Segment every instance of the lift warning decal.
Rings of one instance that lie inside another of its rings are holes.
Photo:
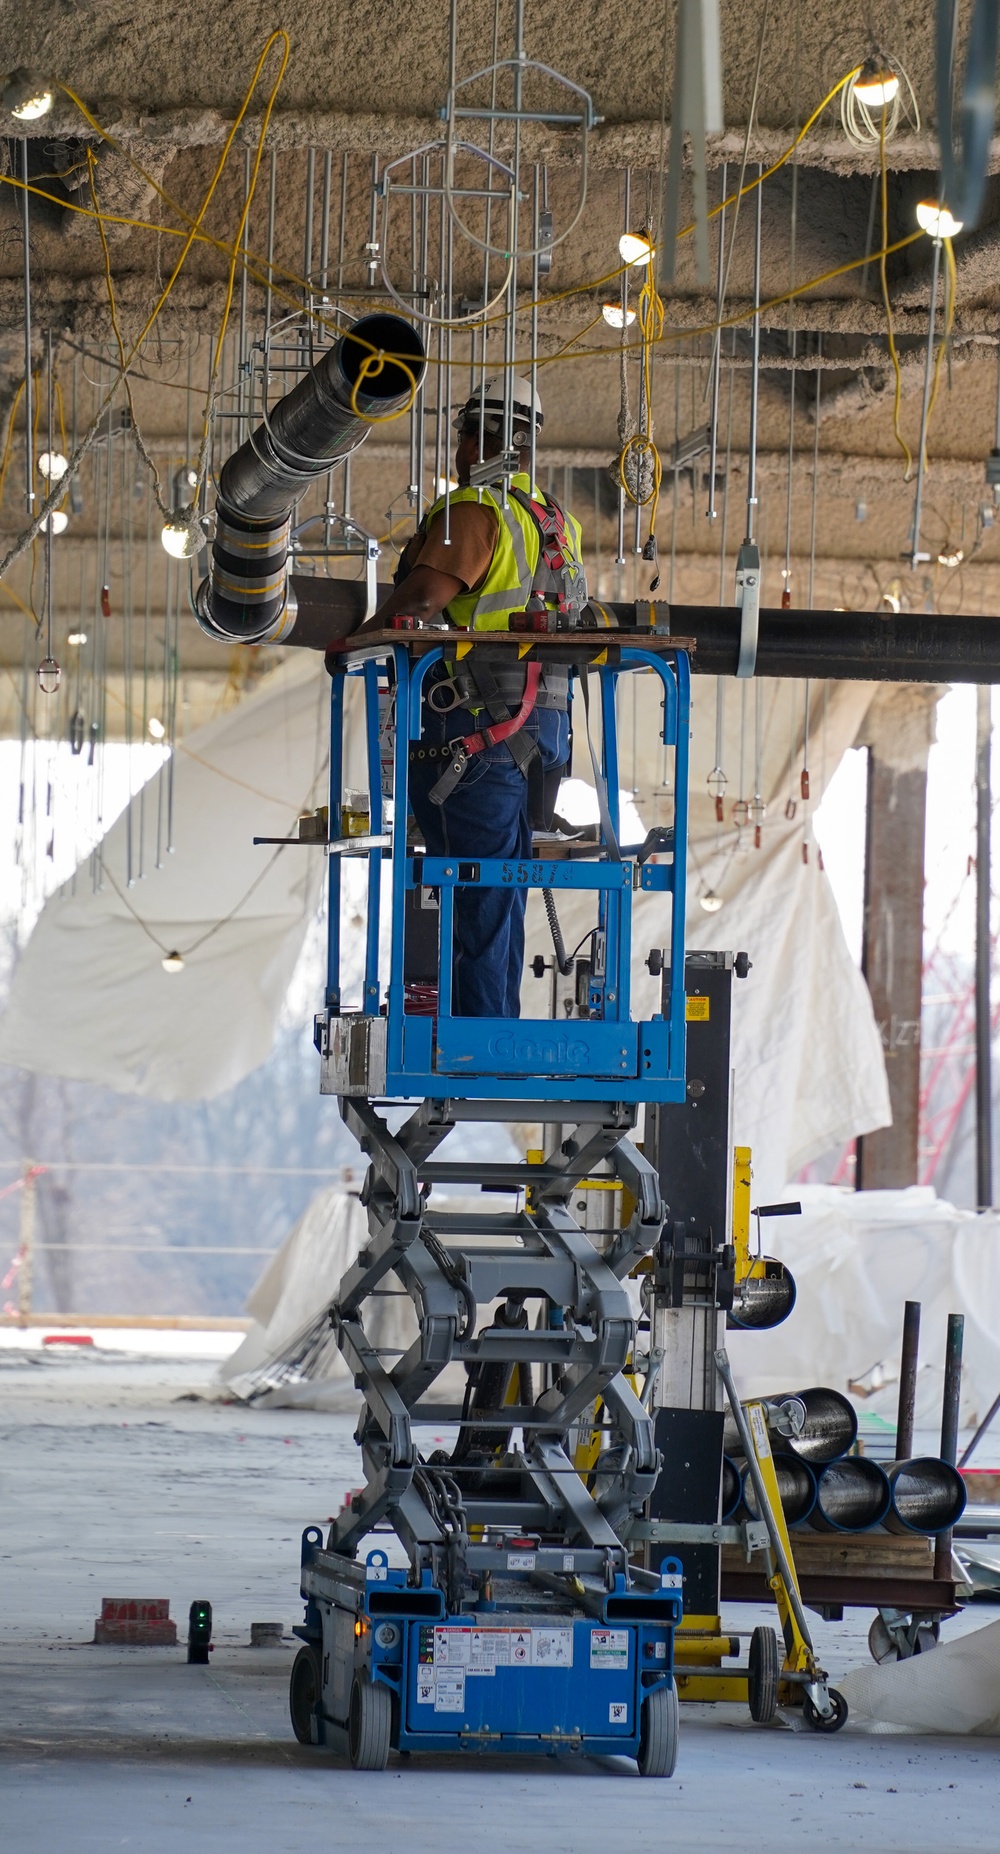
[[[590,1633],[590,1668],[612,1671],[627,1671],[629,1654],[628,1630],[595,1630]]]
[[[429,1686],[454,1670],[462,1670],[464,1676],[494,1676],[498,1667],[573,1667],[573,1632],[571,1627],[553,1626],[479,1628],[448,1625],[434,1628],[432,1648],[425,1638],[430,1636],[430,1630],[421,1630],[420,1657],[420,1682]]]

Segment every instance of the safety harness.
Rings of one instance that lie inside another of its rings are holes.
[[[474,756],[492,746],[505,745],[523,777],[527,780],[541,761],[536,743],[522,731],[535,708],[567,706],[568,673],[555,671],[556,688],[540,687],[543,666],[533,661],[521,672],[488,657],[483,649],[477,650],[475,668],[467,661],[452,667],[451,674],[432,683],[427,692],[428,705],[441,714],[460,707],[476,715],[485,710],[490,723],[440,746],[413,745],[410,750],[410,762],[445,761],[444,771],[428,795],[434,804],[443,805],[458,786]],[[565,512],[553,498],[540,499],[512,486],[508,494],[529,515],[539,534],[539,556],[522,612],[531,629],[561,629],[577,626],[588,598],[583,565],[574,559]],[[510,620],[523,616],[521,611],[511,610]],[[519,699],[520,705],[513,713],[510,704]]]

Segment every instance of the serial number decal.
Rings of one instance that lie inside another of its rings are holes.
[[[502,870],[502,883],[509,885],[552,885],[555,877],[555,864],[541,861],[535,861],[529,864],[521,862],[515,863],[504,862]]]

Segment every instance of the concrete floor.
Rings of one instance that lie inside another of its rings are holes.
[[[31,1359],[6,1349],[0,1357],[0,1845],[11,1854],[121,1848],[168,1854],[184,1845],[200,1854],[285,1854],[345,1847],[359,1854],[445,1854],[470,1847],[576,1854],[623,1854],[645,1845],[681,1850],[798,1850],[806,1840],[830,1850],[897,1849],[923,1854],[996,1848],[996,1740],[867,1736],[850,1730],[828,1740],[780,1723],[763,1731],[738,1707],[684,1707],[679,1772],[671,1783],[645,1784],[626,1761],[392,1760],[386,1774],[356,1774],[344,1763],[296,1745],[287,1720],[286,1689],[293,1648],[249,1649],[251,1621],[298,1621],[297,1568],[300,1529],[334,1511],[357,1476],[351,1417],[247,1410],[191,1400],[206,1384],[206,1362],[119,1360],[107,1356]],[[216,1649],[209,1668],[188,1668],[181,1650],[96,1648],[88,1643],[103,1595],[169,1596],[182,1638],[189,1601],[206,1596],[214,1605]],[[834,1677],[865,1657],[866,1614],[844,1625],[815,1624],[818,1644]],[[981,1626],[997,1612],[978,1608],[948,1627]],[[737,1608],[727,1622],[745,1631],[758,1616]]]

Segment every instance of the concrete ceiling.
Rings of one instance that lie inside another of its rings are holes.
[[[924,544],[932,559],[912,575],[905,560],[914,494],[892,431],[893,382],[877,263],[850,270],[764,312],[759,445],[766,601],[778,603],[787,539],[796,601],[855,606],[876,609],[886,590],[915,609],[1000,611],[1000,527],[983,526],[984,458],[994,443],[1000,322],[1000,178],[990,182],[980,227],[956,241],[957,295],[951,350],[941,376],[930,440]],[[89,207],[86,148],[98,155],[95,183],[103,213],[143,224],[107,226],[115,298],[126,343],[141,326],[177,258],[179,217],[155,194],[152,179],[190,215],[198,210],[275,15],[254,0],[182,8],[138,0],[126,12],[105,0],[41,0],[0,20],[0,70],[26,64],[71,86],[120,146],[103,145],[63,95],[28,143],[31,178],[51,199],[32,198],[33,352],[38,365],[51,331],[68,439],[84,430],[115,365],[102,246]],[[645,591],[650,570],[633,559],[614,570],[614,493],[607,477],[621,401],[617,338],[598,318],[617,259],[628,171],[634,228],[658,207],[673,69],[673,7],[662,4],[528,0],[526,50],[590,90],[602,121],[591,137],[587,210],[542,281],[537,344],[546,417],[542,463],[564,470],[606,592]],[[293,47],[266,143],[275,152],[275,264],[295,279],[305,271],[307,151],[315,148],[313,276],[321,258],[324,153],[332,152],[329,292],[334,292],[343,218],[343,301],[354,311],[367,300],[372,156],[384,163],[435,138],[448,75],[448,14],[443,4],[348,4],[333,12],[298,6],[283,20]],[[117,429],[93,450],[80,475],[81,507],[52,548],[56,652],[65,659],[67,631],[88,630],[87,667],[77,682],[111,677],[115,703],[136,707],[135,676],[154,661],[180,666],[189,720],[237,693],[248,670],[200,635],[188,610],[186,572],[168,581],[155,515],[131,438]],[[748,170],[777,158],[827,91],[877,43],[906,67],[919,104],[921,130],[905,124],[887,147],[888,241],[912,232],[914,203],[936,187],[931,9],[926,5],[727,0],[722,10],[726,134],[709,142],[710,199],[742,157],[762,25],[764,54]],[[765,303],[880,246],[879,150],[848,143],[835,102],[763,194],[762,291]],[[198,448],[210,354],[225,298],[226,256],[203,242],[192,250],[136,371],[135,414],[168,493],[172,472]],[[729,600],[746,490],[750,346],[745,319],[724,337],[719,491],[729,486],[723,566],[721,523],[706,521],[705,465],[665,478],[657,538],[678,599]],[[655,435],[665,458],[675,438],[704,424],[715,292],[697,286],[690,240],[683,250],[654,367]],[[932,246],[923,238],[889,259],[888,278],[902,372],[901,429],[915,451],[923,387]],[[383,536],[389,508],[403,536],[410,463],[405,423],[374,434],[352,466],[351,512]],[[5,422],[24,371],[21,195],[0,186],[0,410]],[[45,550],[39,544],[0,581],[0,662],[13,672],[0,686],[0,728],[17,724],[16,668],[41,653],[17,601],[41,613]],[[259,137],[261,104],[278,69],[273,51],[204,223],[224,245],[233,238],[243,200],[245,152]],[[556,233],[569,221],[579,186],[579,135],[543,128],[525,132],[525,160],[545,164]],[[494,4],[460,0],[457,69],[466,75],[492,59]],[[730,270],[725,314],[745,318],[753,290],[753,198],[743,201]],[[0,518],[3,551],[25,526],[23,436],[18,412]],[[266,245],[269,170],[265,159],[246,238],[259,274]],[[454,294],[481,297],[481,258],[456,244]],[[252,280],[246,294],[246,354],[263,329],[264,291]],[[400,278],[410,271],[409,231],[396,217],[391,230]],[[240,290],[224,374],[236,394]],[[222,462],[235,425],[217,421],[212,456]],[[500,7],[500,54],[512,47],[512,7]],[[531,320],[521,317],[516,352],[527,355]],[[7,174],[19,172],[20,144],[9,142]],[[110,622],[99,611],[103,583],[112,585]],[[789,435],[792,439],[791,527],[787,521]]]

